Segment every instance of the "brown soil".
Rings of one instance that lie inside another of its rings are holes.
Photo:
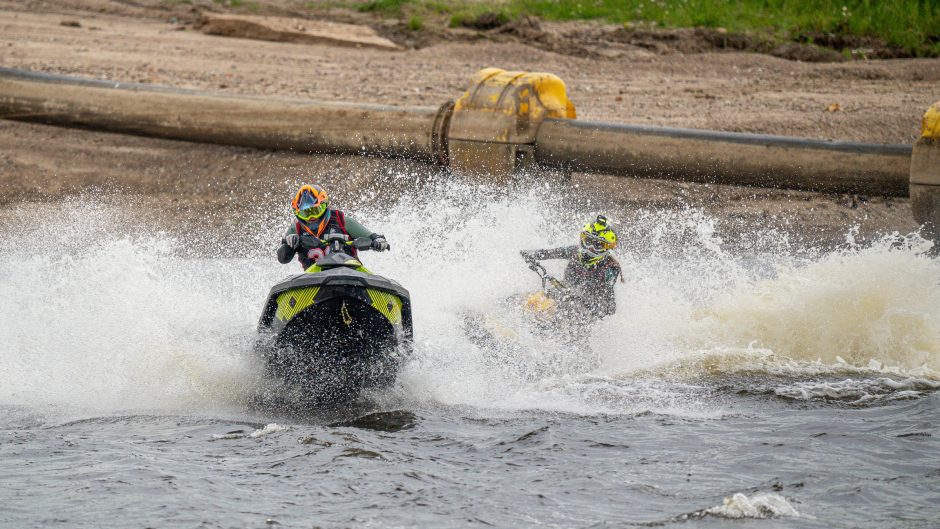
[[[272,41],[356,47],[368,47],[389,50],[398,50],[399,46],[393,42],[380,36],[369,26],[314,20],[308,20],[285,17],[267,17],[244,15],[205,13],[196,24],[203,33],[210,35]]]
[[[589,23],[552,25],[525,20],[481,30],[466,29],[413,32],[399,28],[398,23],[351,11],[324,11],[332,21],[368,23],[380,33],[412,48],[398,51],[251,40],[205,35],[194,28],[204,11],[225,11],[210,0],[193,0],[193,6],[167,0],[0,0],[0,65],[119,81],[165,84],[228,93],[257,94],[402,105],[436,105],[461,95],[474,71],[487,66],[556,73],[566,81],[580,119],[875,142],[909,143],[916,137],[922,112],[939,97],[940,59],[921,59],[812,63],[736,51],[714,52],[677,44],[664,51],[654,43],[671,40],[663,32],[644,46],[642,32]],[[201,145],[0,121],[0,204],[52,199],[92,187],[142,194],[198,217],[218,201],[280,206],[292,186],[305,179],[324,180],[349,197],[399,169],[422,176],[432,170],[418,163],[351,157],[310,156]],[[761,190],[575,175],[579,195],[628,215],[638,207],[702,207],[724,219],[758,222],[776,218],[801,235],[836,240],[853,224],[861,225],[863,233],[913,229],[908,201]],[[299,1],[266,2],[261,15],[312,17]],[[417,48],[400,34],[427,34]]]

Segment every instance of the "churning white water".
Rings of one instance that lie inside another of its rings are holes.
[[[370,270],[400,281],[412,294],[416,347],[393,390],[370,396],[369,413],[350,421],[356,406],[298,420],[247,407],[260,383],[260,366],[251,351],[258,317],[270,286],[300,267],[279,265],[273,253],[290,212],[262,211],[228,222],[188,227],[170,211],[140,214],[132,196],[115,203],[94,196],[55,204],[19,204],[0,216],[0,502],[0,524],[21,527],[48,514],[75,526],[215,525],[378,526],[544,525],[561,527],[614,525],[713,526],[772,517],[780,527],[896,527],[902,517],[916,527],[936,526],[936,394],[940,381],[940,265],[919,236],[888,235],[870,245],[826,249],[794,247],[783,232],[757,226],[733,246],[722,241],[723,223],[696,210],[592,211],[590,204],[573,204],[537,184],[497,193],[471,184],[431,181],[378,208],[344,208],[390,240],[392,252],[362,255]],[[519,256],[519,250],[573,244],[580,226],[599,212],[618,220],[624,281],[617,285],[617,314],[598,323],[572,344],[553,343],[526,331],[503,301],[541,285]],[[463,321],[488,313],[518,336],[514,347],[483,347],[467,338]],[[108,509],[135,502],[111,523],[86,505]],[[164,233],[156,225],[178,226]]]
[[[470,184],[431,184],[380,211],[349,212],[390,239],[392,252],[364,256],[373,271],[400,281],[413,295],[416,355],[403,373],[399,390],[407,399],[498,409],[541,408],[587,413],[636,411],[636,406],[676,407],[673,396],[661,394],[657,405],[636,396],[652,392],[656,384],[622,385],[616,379],[658,377],[700,384],[704,377],[744,371],[795,375],[851,372],[871,377],[882,371],[931,383],[940,369],[940,264],[926,255],[930,245],[916,236],[889,236],[867,247],[848,247],[829,252],[793,251],[777,231],[754,232],[756,243],[747,255],[724,249],[715,227],[721,224],[697,211],[665,212],[644,211],[621,220],[619,257],[625,281],[617,286],[618,313],[593,327],[577,348],[551,347],[535,340],[520,349],[496,355],[467,340],[462,323],[466,314],[485,314],[513,294],[538,289],[540,282],[519,257],[519,250],[571,244],[581,224],[599,212],[573,209],[538,186],[496,194]],[[163,408],[212,401],[235,404],[250,395],[258,375],[250,350],[255,326],[268,287],[298,267],[281,265],[262,249],[194,257],[188,236],[133,229],[132,212],[86,199],[53,206],[21,207],[11,216],[0,249],[0,377],[0,398],[8,402],[65,402],[87,406]],[[274,247],[282,225],[243,225]]]
[[[21,207],[12,220],[20,229],[5,234],[0,247],[0,344],[0,396],[9,403],[62,403],[107,409],[175,407],[199,400],[237,399],[250,379],[251,362],[246,353],[253,331],[255,306],[265,290],[264,279],[278,276],[258,261],[246,259],[189,259],[178,256],[182,242],[164,233],[130,232],[124,225],[131,213],[80,201],[57,207]]]

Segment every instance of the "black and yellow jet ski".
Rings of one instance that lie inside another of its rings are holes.
[[[328,247],[327,254],[302,273],[286,278],[271,289],[259,322],[260,344],[268,377],[281,383],[304,402],[335,403],[355,399],[363,390],[389,386],[394,382],[403,359],[410,351],[413,332],[409,292],[397,282],[374,274],[365,268],[354,254],[370,248],[372,241],[368,237],[349,241],[346,234],[334,233],[319,241]],[[301,237],[301,246],[314,247],[306,239],[307,235]]]
[[[463,330],[470,341],[485,351],[489,355],[490,361],[508,366],[516,366],[525,371],[519,375],[536,380],[556,373],[570,373],[574,369],[580,369],[594,361],[586,340],[587,332],[592,322],[585,319],[584,303],[576,292],[563,282],[553,277],[541,264],[532,264],[528,267],[538,275],[542,283],[542,289],[513,296],[482,311],[469,311],[463,314]],[[580,355],[569,355],[570,350],[583,351]]]

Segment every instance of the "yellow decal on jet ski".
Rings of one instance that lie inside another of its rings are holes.
[[[305,308],[311,305],[321,287],[310,287],[301,289],[291,290],[278,295],[277,300],[277,308],[275,316],[283,322],[287,322]]]
[[[553,314],[557,305],[556,301],[549,297],[542,291],[538,291],[529,295],[526,300],[524,306],[524,310],[531,313],[542,314],[544,313]]]
[[[382,313],[392,324],[397,325],[401,323],[402,319],[401,311],[402,307],[402,302],[399,297],[388,293],[373,289],[367,289],[367,293],[372,301],[372,307]]]

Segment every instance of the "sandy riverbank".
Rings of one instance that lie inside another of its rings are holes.
[[[621,47],[610,57],[561,53],[526,45],[518,39],[452,39],[396,51],[261,41],[205,35],[192,25],[199,8],[155,1],[130,4],[105,0],[74,0],[59,2],[0,2],[0,65],[120,81],[155,83],[223,92],[410,105],[436,105],[461,94],[474,71],[486,66],[554,72],[565,79],[581,119],[876,142],[907,143],[915,139],[922,111],[938,97],[935,87],[940,77],[940,60],[923,59],[834,63],[804,63],[751,53],[658,53],[642,48]],[[182,212],[172,218],[199,220],[218,207],[276,209],[299,180],[324,181],[350,203],[360,203],[378,188],[381,199],[394,199],[394,187],[381,184],[391,174],[413,174],[425,179],[434,170],[418,163],[365,158],[310,156],[203,145],[0,121],[0,202],[9,206],[25,201],[47,201],[82,192],[143,195],[146,201]],[[579,199],[627,219],[636,209],[700,207],[730,225],[780,223],[799,237],[837,241],[854,225],[863,236],[914,229],[907,200],[759,190],[575,175],[569,190]],[[289,2],[282,2],[282,14],[292,15]],[[840,110],[827,110],[835,102]]]

